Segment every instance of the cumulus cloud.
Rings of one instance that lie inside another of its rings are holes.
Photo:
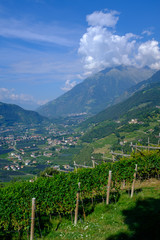
[[[160,68],[160,52],[159,43],[157,41],[153,40],[145,42],[141,44],[140,44],[138,48],[138,52],[136,56],[136,60],[142,65],[148,65],[152,68]]]
[[[124,35],[120,35],[116,34],[115,29],[116,23],[118,22],[119,16],[118,18],[119,13],[114,11],[106,12],[99,11],[101,12],[95,12],[87,16],[87,21],[89,26],[84,34],[80,40],[80,44],[78,52],[82,56],[82,60],[84,64],[85,71],[88,72],[93,73],[94,71],[98,71],[107,67],[111,67],[122,64],[127,65],[131,65],[141,67],[147,64],[149,67],[158,69],[160,66],[160,50],[158,41],[154,40],[154,39],[143,42],[143,36],[138,36],[132,33],[127,33]],[[147,34],[147,32],[143,32],[143,34]]]
[[[76,81],[71,82],[71,80],[66,80],[65,85],[65,86],[61,88],[63,91],[68,91],[72,89],[76,84]]]

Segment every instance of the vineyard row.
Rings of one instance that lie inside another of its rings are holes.
[[[0,192],[0,231],[11,231],[11,230],[20,232],[23,231],[27,232],[30,225],[31,217],[31,199],[36,197],[36,210],[40,216],[49,216],[59,214],[69,214],[75,210],[76,196],[77,192],[80,191],[82,199],[90,198],[94,198],[97,196],[106,194],[107,188],[109,170],[112,171],[112,181],[111,188],[118,192],[124,180],[127,184],[131,184],[133,180],[136,164],[138,165],[137,176],[140,180],[153,177],[159,177],[160,171],[160,151],[144,151],[140,153],[136,153],[129,158],[124,158],[117,162],[113,163],[106,163],[91,169],[80,169],[76,172],[68,173],[63,173],[54,174],[52,178],[44,177],[40,177],[34,180],[34,182],[17,182],[6,187],[1,187]]]

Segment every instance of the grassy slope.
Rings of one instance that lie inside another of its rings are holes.
[[[95,135],[91,133],[94,132],[95,127],[88,131],[88,133],[83,136],[83,139],[86,135],[91,136],[90,140],[91,139],[90,143],[85,143],[84,146],[85,148],[87,144],[87,146],[93,149],[93,153],[100,154],[104,155],[104,157],[111,157],[110,153],[113,148],[113,151],[118,152],[118,146],[122,152],[123,149],[124,153],[130,153],[131,151],[131,147],[127,147],[131,142],[136,143],[138,143],[142,145],[146,145],[148,140],[148,136],[150,139],[150,143],[153,144],[158,144],[158,140],[160,139],[156,136],[158,136],[160,131],[160,110],[156,109],[156,111],[154,110],[148,113],[148,117],[142,119],[144,123],[145,124],[137,124],[139,125],[133,124],[129,125],[128,122],[123,122],[116,126],[114,133],[108,134],[107,133],[105,137],[101,138],[101,132],[97,134],[97,138],[91,137]],[[78,154],[75,158],[76,163],[82,163],[85,161],[87,165],[92,165],[91,159],[89,158],[84,160],[83,156]],[[127,142],[122,146],[121,146],[117,143],[125,140]],[[85,155],[85,149],[82,149],[83,155]],[[105,128],[106,131],[105,123],[103,128],[103,124],[101,129]],[[115,135],[116,131],[119,135],[120,136]],[[154,131],[149,131],[152,129]],[[96,127],[98,128],[99,127],[100,125]],[[146,115],[147,116],[147,112]]]
[[[94,211],[88,215],[85,221],[79,219],[78,225],[74,226],[71,221],[63,218],[59,226],[57,231],[53,230],[43,239],[48,240],[56,239],[58,240],[63,239],[67,240],[71,239],[75,239],[114,240],[118,240],[122,239],[126,240],[133,239],[158,240],[160,237],[160,194],[159,181],[155,180],[150,181],[142,184],[137,183],[136,188],[136,193],[132,199],[130,197],[127,191],[124,189],[117,203],[111,203],[108,207],[103,203],[99,203],[95,205]],[[53,228],[56,229],[58,223],[59,225],[59,220],[53,220]]]

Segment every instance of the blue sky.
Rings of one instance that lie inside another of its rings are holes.
[[[10,103],[15,103],[29,109],[33,109],[40,105],[56,98],[80,82],[88,76],[106,67],[110,67],[121,64],[137,66],[142,66],[147,65],[152,68],[160,69],[160,16],[159,12],[160,8],[160,4],[158,0],[135,1],[123,0],[65,0],[0,0],[0,101]]]

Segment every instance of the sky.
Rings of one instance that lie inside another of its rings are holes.
[[[107,67],[113,67],[121,64],[139,67],[148,66],[155,69],[160,69],[160,1],[158,0],[97,0],[11,0],[0,0],[0,102],[14,103],[27,109],[35,109],[51,100],[55,99],[69,90],[89,76]]]

